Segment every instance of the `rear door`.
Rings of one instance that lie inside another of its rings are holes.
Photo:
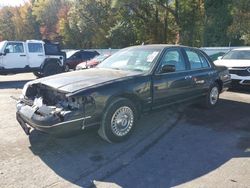
[[[155,74],[153,76],[153,93],[154,107],[158,107],[163,106],[167,104],[178,102],[186,100],[190,97],[190,92],[192,88],[192,82],[191,78],[188,73],[188,65],[184,58],[180,48],[170,48],[165,51],[159,63],[159,65],[157,69]],[[165,73],[161,73],[161,68],[165,65],[175,65],[176,69],[176,71],[175,72]]]
[[[216,72],[210,64],[206,57],[198,50],[190,48],[186,48],[184,49],[186,57],[189,62],[190,66],[190,75],[192,78],[193,89],[192,94],[194,97],[198,97],[207,93],[207,91],[211,84],[213,76]]]
[[[43,62],[45,58],[45,54],[43,44],[38,42],[28,42],[27,47],[28,45],[28,52],[29,62],[29,66],[33,68],[37,68],[40,67]]]
[[[9,69],[22,68],[26,67],[28,64],[27,56],[26,54],[26,50],[23,42],[8,42],[5,48],[5,52],[7,52],[3,57],[3,64],[5,69]]]

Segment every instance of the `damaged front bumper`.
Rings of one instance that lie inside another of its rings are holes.
[[[22,112],[18,111],[16,114],[16,118],[22,128],[27,135],[30,135],[30,132],[31,128],[47,133],[57,135],[66,135],[74,132],[78,132],[80,130],[84,130],[85,128],[85,122],[86,120],[91,118],[90,116],[86,117],[79,118],[61,122],[58,121],[58,123],[51,125],[45,125],[43,124],[47,121],[41,121],[39,122],[33,118],[28,118],[25,113],[24,115]],[[56,121],[56,120],[57,119],[53,120]]]
[[[53,88],[47,86],[40,83],[27,83],[24,88],[21,96],[18,100],[16,106],[17,110],[16,114],[16,118],[26,134],[29,135],[31,128],[47,133],[57,135],[66,135],[76,131],[78,132],[92,125],[92,119],[91,114],[93,114],[95,110],[95,102],[92,97],[84,96],[74,96],[70,93],[65,93],[57,90]]]
[[[31,128],[47,133],[57,135],[65,135],[70,134],[74,132],[78,132],[85,129],[86,126],[91,118],[91,116],[85,116],[85,105],[83,104],[78,108],[67,108],[60,106],[51,106],[44,104],[42,98],[37,98],[34,100],[24,99],[26,98],[22,97],[18,101],[16,107],[17,107],[16,118],[19,123],[26,134],[29,135]]]

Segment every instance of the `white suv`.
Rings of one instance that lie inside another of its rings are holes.
[[[232,83],[238,85],[249,85],[250,87],[250,48],[248,47],[244,47],[246,48],[240,48],[234,49],[228,52],[223,56],[218,58],[219,59],[214,62],[215,65],[220,66],[222,65],[228,67],[229,71],[231,75]]]
[[[5,74],[11,74],[27,72],[34,72],[35,75],[39,77],[52,75],[58,73],[62,72],[64,69],[65,53],[61,51],[59,45],[48,41],[33,40],[29,40],[25,42],[19,41],[4,41],[0,42],[0,74],[4,75]]]

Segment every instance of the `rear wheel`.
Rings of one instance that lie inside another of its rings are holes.
[[[52,63],[48,63],[44,66],[43,71],[43,76],[49,76],[63,72],[62,71],[62,67],[56,62],[50,62]]]
[[[70,69],[68,65],[65,65],[65,69],[64,70],[65,72],[69,72]]]
[[[137,114],[137,110],[133,103],[129,100],[124,98],[118,98],[110,103],[103,115],[101,126],[98,132],[100,136],[104,139],[109,142],[120,142],[126,140],[131,134],[133,130],[138,116]]]
[[[217,83],[215,83],[212,85],[211,86],[207,94],[205,99],[204,106],[207,108],[211,108],[215,106],[216,106],[217,102],[218,103],[220,91],[219,86]]]

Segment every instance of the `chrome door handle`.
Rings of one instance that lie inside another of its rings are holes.
[[[204,84],[205,82],[205,80],[198,80],[194,82],[197,84]]]
[[[208,73],[209,77],[210,76],[214,74],[211,72]]]
[[[184,80],[190,79],[193,77],[190,75],[188,76],[183,77],[186,79]]]

